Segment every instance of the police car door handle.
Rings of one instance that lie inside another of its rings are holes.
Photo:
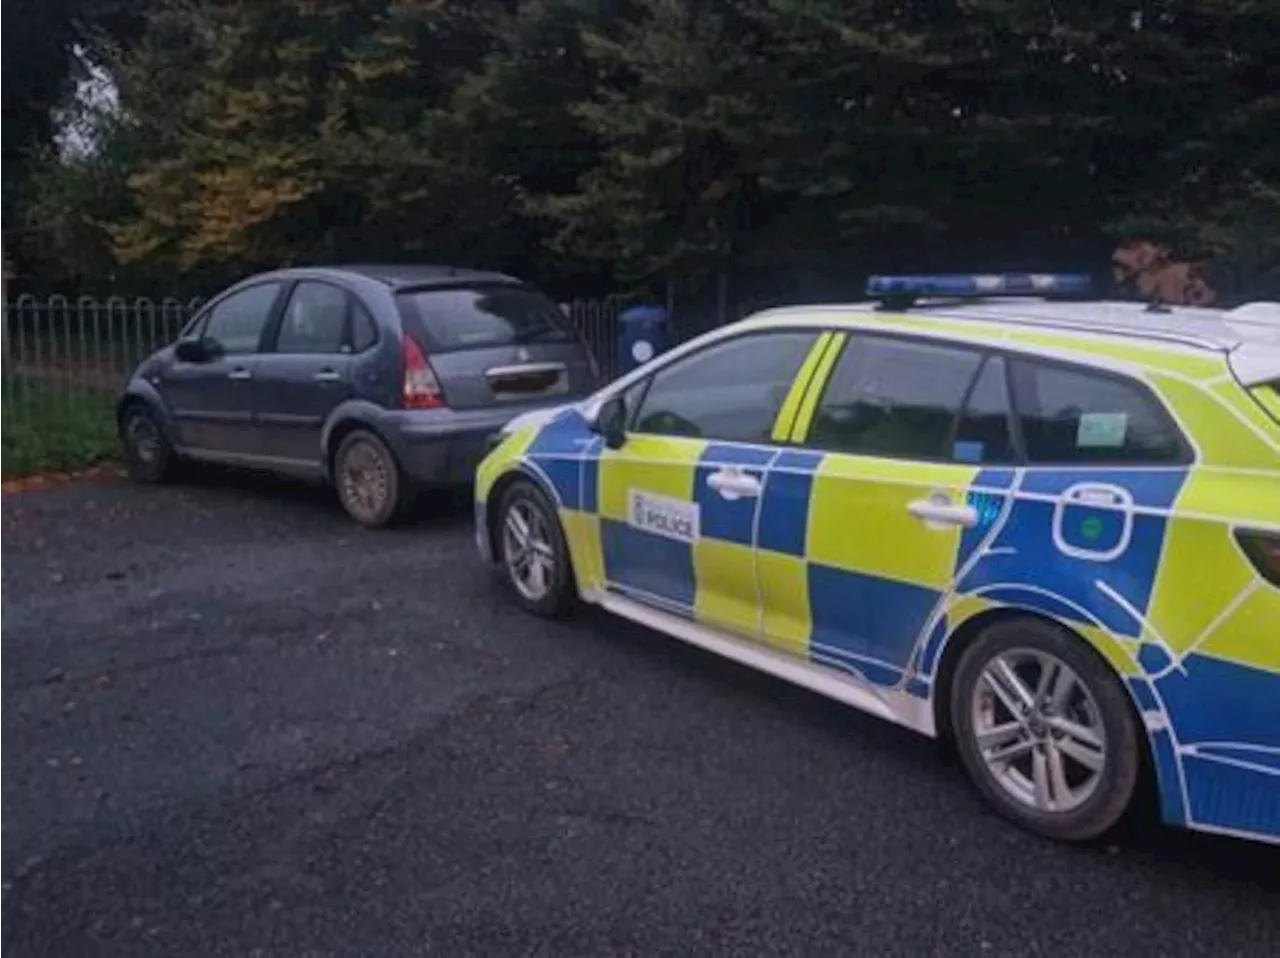
[[[977,520],[976,510],[971,506],[961,503],[954,503],[946,495],[934,494],[925,499],[910,502],[907,508],[912,515],[931,526],[937,525],[941,526],[958,525],[968,528],[973,526]]]
[[[707,479],[708,486],[720,493],[722,497],[730,500],[758,496],[761,491],[761,484],[756,478],[746,473],[734,470],[721,470],[709,475]]]

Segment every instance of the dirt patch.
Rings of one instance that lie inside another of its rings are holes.
[[[5,496],[26,492],[52,488],[74,482],[104,481],[120,479],[128,475],[120,463],[106,462],[82,470],[41,473],[7,479],[0,485],[0,492]]]

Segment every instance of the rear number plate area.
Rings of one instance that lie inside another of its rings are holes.
[[[486,371],[486,377],[495,399],[501,400],[563,394],[568,391],[568,379],[567,370],[563,364],[539,364],[526,366],[497,368]]]

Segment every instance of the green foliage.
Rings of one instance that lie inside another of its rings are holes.
[[[84,467],[112,456],[118,448],[111,392],[81,386],[61,380],[52,375],[7,373],[4,378],[0,440],[2,444],[3,474],[4,478]]]
[[[213,280],[255,268],[322,259],[416,258],[491,265],[555,282],[639,284],[673,278],[688,288],[731,274],[743,285],[814,280],[804,288],[849,291],[868,269],[1073,267],[1103,262],[1116,237],[1143,234],[1213,258],[1234,294],[1272,288],[1280,241],[1280,56],[1280,4],[1246,0],[1164,0],[1136,5],[1020,0],[547,0],[149,0],[129,41],[93,47],[118,84],[122,111],[98,122],[95,153],[78,161],[43,159],[23,188],[24,219],[43,260],[70,275],[161,270]]]

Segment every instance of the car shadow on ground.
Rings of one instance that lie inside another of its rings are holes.
[[[970,784],[953,747],[947,741],[926,739],[914,732],[753,669],[592,608],[578,616],[584,641],[598,641],[604,636],[621,649],[652,666],[700,673],[722,693],[727,687],[733,694],[754,700],[749,707],[775,709],[819,735],[830,735],[847,742],[851,748],[869,748],[935,782],[939,788],[953,789],[998,822],[997,813],[987,810]],[[1212,881],[1280,895],[1280,849],[1268,844],[1167,826],[1160,822],[1149,782],[1129,813],[1113,830],[1094,841],[1072,846],[1024,834],[1031,843],[1045,842],[1044,848],[1098,858],[1122,860],[1128,868],[1156,868],[1169,880]]]
[[[346,515],[332,487],[322,483],[214,465],[189,467],[179,480],[180,485],[220,494],[251,497],[261,500],[268,500],[299,510],[332,517],[357,527],[356,521]],[[430,528],[434,526],[451,526],[470,521],[472,514],[470,486],[419,491],[401,520],[384,532]]]

